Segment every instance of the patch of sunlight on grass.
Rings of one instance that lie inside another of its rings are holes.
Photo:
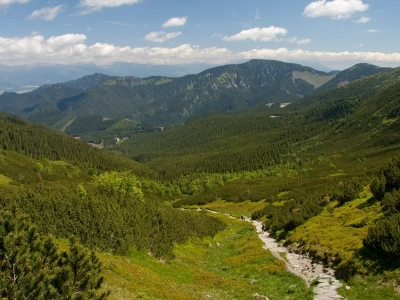
[[[59,166],[67,166],[70,164],[64,161],[48,161],[49,164]]]
[[[288,194],[290,192],[288,191],[282,191],[284,192],[280,192],[277,196],[279,198],[280,198]]]
[[[343,173],[335,173],[328,175],[331,177],[345,176],[347,174],[345,173],[341,172]]]
[[[0,174],[0,184],[4,184],[2,185],[8,184],[13,181],[12,180],[12,179],[2,174]]]
[[[237,203],[220,200],[215,201],[215,202],[204,205],[203,208],[224,213],[230,214],[234,217],[238,218],[243,215],[250,217],[252,213],[265,207],[266,203],[262,201],[257,202],[247,201]]]

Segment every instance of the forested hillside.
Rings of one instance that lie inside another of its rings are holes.
[[[133,247],[150,251],[154,256],[169,259],[173,256],[173,243],[186,241],[189,237],[212,235],[225,227],[223,223],[210,217],[197,215],[189,212],[177,211],[165,205],[161,200],[180,194],[173,186],[156,182],[157,174],[145,166],[123,157],[103,152],[74,139],[30,123],[17,117],[1,114],[1,125],[0,183],[2,187],[0,193],[0,201],[3,208],[11,210],[15,206],[23,212],[27,213],[38,228],[40,233],[67,238],[71,235],[78,237],[84,245],[115,253],[126,254]]]
[[[357,81],[345,87],[307,97],[284,109],[264,106],[255,111],[239,114],[231,114],[217,115],[193,121],[183,126],[172,128],[162,132],[147,134],[136,135],[116,148],[135,160],[145,163],[170,178],[189,173],[198,172],[206,172],[213,173],[247,171],[262,169],[278,164],[293,160],[293,156],[301,156],[294,145],[300,142],[323,135],[320,143],[330,143],[334,138],[336,142],[349,138],[354,139],[356,134],[361,136],[362,130],[351,132],[342,128],[348,126],[346,121],[363,123],[370,122],[366,116],[358,116],[362,112],[372,114],[380,107],[388,107],[380,111],[381,117],[374,119],[385,124],[385,117],[394,120],[390,113],[397,110],[397,102],[387,100],[388,94],[396,97],[396,89],[400,74],[399,69]],[[369,124],[369,126],[362,126],[370,133],[377,126],[380,131],[385,129],[381,126]],[[390,128],[397,126],[391,122]],[[366,145],[367,149],[373,145]]]
[[[339,275],[348,279],[355,274],[366,274],[378,266],[383,270],[398,269],[399,265],[393,263],[399,239],[398,232],[397,200],[398,155],[400,148],[399,121],[398,114],[400,106],[400,72],[396,69],[359,80],[342,87],[312,95],[282,109],[275,106],[263,106],[245,113],[215,115],[195,120],[184,125],[160,132],[137,135],[117,146],[118,150],[132,158],[147,165],[178,186],[186,196],[173,203],[174,207],[205,205],[207,207],[218,207],[221,200],[236,203],[247,201],[265,201],[265,207],[252,213],[253,218],[262,218],[266,227],[276,238],[284,240],[298,251],[309,252],[315,257],[336,268]],[[318,222],[331,229],[330,234],[319,227]]]
[[[56,109],[75,116],[99,115],[110,118],[125,117],[140,121],[150,122],[157,125],[178,124],[193,115],[208,111],[228,111],[246,109],[259,103],[281,102],[291,102],[311,93],[318,87],[330,80],[334,76],[304,66],[276,61],[260,60],[254,60],[241,64],[221,66],[206,70],[198,74],[175,78],[165,77],[150,77],[146,78],[130,77],[112,77],[100,74],[86,76],[78,80],[42,87],[32,92],[21,95],[6,93],[0,96],[0,107],[2,111],[14,113],[33,120],[40,121],[38,115],[43,111]]]
[[[337,73],[333,79],[328,82],[317,88],[318,91],[322,91],[342,86],[346,85],[356,80],[373,75],[391,70],[391,68],[384,68],[369,64],[365,63],[360,63],[362,64],[357,64],[352,67]]]
[[[202,273],[195,278],[203,284],[217,280],[236,289],[235,272],[250,282],[248,273],[238,270],[244,266],[253,268],[255,258],[268,257],[256,250],[251,231],[230,218],[212,216],[199,206],[235,216],[245,215],[261,220],[271,235],[295,252],[307,253],[315,259],[336,270],[337,276],[354,286],[354,290],[343,289],[349,299],[362,299],[366,293],[363,287],[367,281],[374,293],[394,299],[399,282],[399,227],[400,69],[393,69],[360,79],[343,86],[310,94],[286,106],[259,103],[243,91],[234,94],[252,108],[242,111],[214,112],[188,118],[185,123],[161,129],[129,118],[105,119],[102,114],[76,118],[59,110],[40,112],[48,124],[58,119],[73,121],[65,130],[70,135],[85,135],[96,140],[115,140],[115,146],[101,151],[61,133],[35,125],[18,117],[0,114],[0,141],[2,146],[0,157],[0,203],[5,212],[0,213],[0,225],[15,212],[27,214],[36,227],[40,246],[50,236],[66,247],[63,239],[74,236],[86,247],[111,255],[104,273],[130,278],[135,272],[128,257],[133,253],[147,263],[148,255],[158,260],[148,263],[153,269],[167,270],[171,265],[159,267],[179,254],[191,258],[191,265],[198,267],[200,258],[203,267],[216,273]],[[247,64],[220,67],[201,73],[201,84],[212,87],[212,80],[246,88],[252,95],[268,93],[259,83],[281,63],[253,61]],[[117,90],[121,107],[133,86],[139,98],[145,93],[165,93],[167,98],[179,92],[179,84],[187,85],[193,77],[188,75],[172,84],[171,78],[155,77],[145,79],[131,78],[108,78],[95,88],[100,88],[98,96]],[[308,70],[307,76],[295,65],[283,65],[280,83],[297,82],[296,88],[309,88],[304,81],[322,86],[320,74]],[[91,98],[89,90],[60,101],[55,105],[78,106]],[[259,270],[282,281],[284,267],[275,263]],[[290,294],[308,299],[307,289],[291,287],[286,291],[274,292],[277,298]],[[242,73],[245,67],[262,69],[263,79],[247,78]],[[358,68],[377,69],[363,64],[352,69],[359,76]],[[42,255],[44,245],[28,251]],[[73,91],[86,88],[75,82],[70,87]],[[195,281],[183,276],[177,276],[184,284]],[[248,290],[252,287],[239,283],[240,290]],[[114,139],[117,132],[128,139]],[[215,242],[210,237],[217,236],[223,243]],[[235,230],[227,229],[225,218]],[[58,283],[52,282],[56,289],[63,289]],[[235,74],[234,82],[226,73]],[[213,99],[219,106],[223,102]],[[211,267],[208,261],[217,262]],[[183,108],[178,102],[175,108]],[[59,278],[57,272],[50,275]]]

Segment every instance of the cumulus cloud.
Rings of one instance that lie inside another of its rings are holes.
[[[185,25],[187,21],[187,17],[175,17],[170,19],[163,24],[162,23],[162,27],[174,27],[183,26]]]
[[[329,17],[332,19],[337,19],[337,20],[350,18],[354,13],[367,11],[369,7],[368,3],[364,5],[363,0],[334,0],[330,1],[324,0],[317,0],[307,5],[303,13],[307,17],[313,18],[320,17]]]
[[[24,4],[29,2],[31,0],[0,0],[0,8],[3,7],[7,7],[15,3]]]
[[[244,30],[232,36],[225,36],[224,35],[223,40],[228,41],[240,41],[249,40],[266,42],[270,41],[277,40],[279,35],[283,36],[287,34],[287,30],[283,28],[272,26],[271,27],[263,28],[258,28],[258,27],[246,30]]]
[[[305,45],[311,43],[311,39],[307,38],[303,38],[305,39],[301,39],[297,41],[297,44],[300,45]]]
[[[364,62],[381,65],[396,67],[400,65],[400,53],[363,52],[351,52],[347,51],[339,52],[312,51],[308,51],[301,49],[290,50],[286,48],[281,48],[277,49],[255,49],[239,53],[240,57],[243,59],[251,59],[255,58],[262,59],[273,59],[289,61],[295,61],[300,58],[306,61],[318,61],[334,69],[342,69],[347,68],[357,63]]]
[[[86,14],[97,11],[101,11],[104,8],[111,8],[118,7],[124,5],[131,5],[136,4],[142,1],[143,0],[80,0],[79,2],[79,6],[84,8],[84,10],[81,14]]]
[[[34,34],[30,36],[10,38],[0,37],[0,54],[3,64],[10,65],[15,65],[39,63],[58,63],[62,64],[85,63],[94,63],[102,65],[118,61],[133,62],[133,63],[170,64],[204,63],[217,64],[224,64],[234,61],[254,59],[272,59],[284,61],[296,61],[300,58],[304,60],[320,62],[334,69],[341,69],[349,67],[357,63],[364,62],[380,65],[396,67],[400,65],[400,53],[362,52],[338,52],[308,51],[301,49],[289,49],[285,48],[273,49],[256,49],[240,52],[235,52],[225,48],[203,48],[185,43],[176,47],[132,47],[128,46],[122,47],[104,43],[86,44],[86,34],[68,34],[46,38],[38,34]]]
[[[55,19],[59,13],[63,12],[65,9],[65,5],[59,5],[55,7],[45,7],[41,9],[33,11],[27,18],[28,19],[42,19],[47,21],[51,21]]]
[[[367,23],[371,21],[371,18],[369,17],[364,16],[360,18],[356,20],[355,19],[355,23],[363,24]]]
[[[179,32],[175,32],[167,33],[163,31],[155,31],[157,32],[152,32],[148,34],[145,36],[145,40],[151,41],[154,42],[162,43],[170,39],[173,39],[177,37],[183,33]]]

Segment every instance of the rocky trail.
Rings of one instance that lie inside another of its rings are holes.
[[[276,258],[284,262],[288,271],[297,276],[305,280],[308,287],[315,280],[317,280],[318,284],[313,290],[315,295],[313,300],[324,300],[343,299],[343,297],[338,294],[337,289],[343,286],[334,276],[334,270],[326,268],[320,263],[313,262],[311,258],[305,255],[289,252],[287,248],[279,245],[275,239],[271,238],[269,232],[262,232],[262,223],[258,221],[254,221],[248,220],[255,226],[259,237],[264,243],[264,249],[269,249]],[[287,258],[285,260],[282,255]]]
[[[264,244],[263,248],[270,250],[274,257],[284,262],[288,271],[304,280],[309,288],[312,282],[317,281],[318,285],[313,288],[314,300],[328,300],[343,299],[343,297],[338,294],[337,289],[343,286],[334,276],[334,270],[324,267],[323,264],[313,261],[309,256],[301,254],[293,253],[286,248],[278,244],[278,243],[274,238],[270,237],[270,233],[262,231],[262,222],[251,220],[247,218],[243,218],[244,221],[251,222],[255,227],[259,237]],[[219,213],[211,210],[206,210],[212,213]],[[224,214],[232,218],[234,218],[228,214]]]

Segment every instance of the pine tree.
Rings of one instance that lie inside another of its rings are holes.
[[[97,294],[103,279],[100,275],[101,268],[100,263],[93,252],[89,252],[73,239],[71,240],[70,251],[59,254],[57,247],[50,237],[41,236],[34,225],[30,223],[27,216],[19,214],[15,208],[11,211],[0,211],[0,296],[5,299],[106,299],[108,293]]]
[[[70,252],[63,252],[60,259],[59,264],[61,271],[55,279],[54,282],[59,294],[67,296],[63,299],[79,300],[77,299],[106,299],[110,292],[108,292],[97,294],[97,291],[100,287],[103,281],[103,277],[100,276],[101,266],[100,262],[93,251],[90,252],[78,243],[77,239],[71,237],[70,242]]]
[[[19,216],[15,210],[12,212],[2,212],[0,216],[0,276],[1,296],[8,299],[29,299],[52,298],[56,295],[54,289],[51,284],[58,259],[57,248],[50,238],[43,238],[37,233],[36,229],[28,220],[26,216]]]

